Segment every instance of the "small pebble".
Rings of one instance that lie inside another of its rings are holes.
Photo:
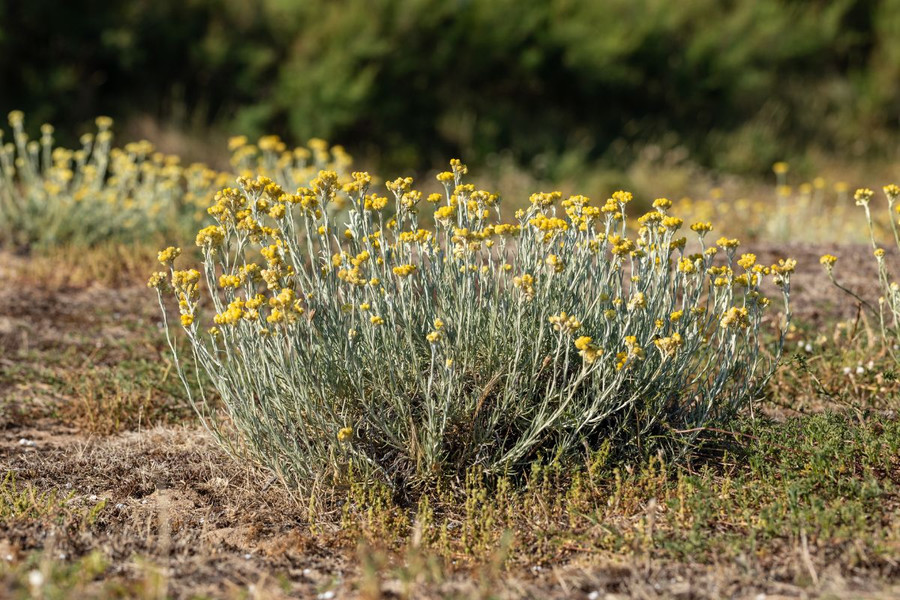
[[[29,584],[32,588],[38,588],[42,586],[44,582],[44,576],[39,570],[33,570],[29,572],[28,578]]]

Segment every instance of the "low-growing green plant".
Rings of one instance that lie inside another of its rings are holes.
[[[225,432],[203,395],[193,397],[199,412],[234,452],[244,452],[292,484],[329,476],[338,481],[351,470],[405,489],[476,468],[491,474],[516,472],[540,455],[561,456],[585,444],[596,447],[612,438],[616,448],[647,452],[668,443],[681,451],[706,427],[726,423],[756,395],[771,374],[782,344],[768,358],[761,353],[763,314],[770,301],[759,290],[765,276],[771,274],[785,301],[781,333],[790,318],[791,259],[766,268],[751,253],[737,256],[738,240],[723,238],[707,246],[710,223],[693,224],[698,252],[689,253],[686,238],[677,236],[683,221],[667,212],[672,203],[659,198],[630,232],[625,211],[632,194],[620,191],[599,207],[581,195],[563,199],[558,192],[534,194],[512,224],[501,222],[498,196],[462,182],[468,168],[454,159],[451,170],[437,175],[446,192],[422,197],[409,177],[387,182],[396,210],[388,214],[388,198],[370,190],[371,176],[359,172],[342,188],[335,172],[324,172],[293,194],[267,178],[239,178],[237,187],[221,190],[209,211],[218,224],[202,229],[195,240],[205,256],[199,269],[174,269],[180,250],[170,247],[159,254],[168,271],[154,274],[150,282],[160,295],[171,289],[180,306],[180,321],[200,368],[212,378],[237,437]],[[350,204],[346,225],[336,226],[326,208],[343,194]],[[421,202],[434,205],[435,231],[418,227]],[[189,374],[178,367],[189,390]]]

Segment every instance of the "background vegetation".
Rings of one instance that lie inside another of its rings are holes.
[[[315,135],[346,146],[351,153],[384,168],[420,168],[443,163],[447,156],[460,155],[474,163],[502,150],[539,177],[560,178],[587,164],[625,165],[647,144],[684,148],[700,165],[738,173],[762,173],[776,160],[816,152],[847,157],[894,156],[900,104],[900,0],[610,0],[602,2],[549,1],[391,0],[363,0],[140,0],[113,3],[90,0],[15,2],[0,0],[0,112],[24,109],[34,129],[43,121],[55,122],[61,142],[82,132],[100,111],[121,119],[148,118],[196,135],[276,132],[295,144]]]

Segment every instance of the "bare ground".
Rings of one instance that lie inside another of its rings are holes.
[[[155,302],[144,286],[70,287],[64,282],[33,279],[27,262],[6,256],[0,262],[0,418],[0,467],[15,489],[57,494],[66,499],[44,517],[7,516],[0,526],[0,594],[29,596],[17,566],[29,560],[70,562],[100,550],[106,562],[79,593],[96,596],[145,594],[150,597],[318,597],[682,598],[892,598],[900,596],[900,585],[824,564],[812,565],[801,549],[788,549],[783,557],[762,567],[755,561],[695,564],[573,551],[559,564],[517,563],[504,567],[433,565],[413,549],[401,554],[350,541],[341,533],[333,515],[320,517],[312,527],[300,502],[260,472],[223,454],[183,404],[163,410],[165,385],[145,397],[133,398],[127,389],[115,405],[95,405],[83,399],[85,389],[64,376],[73,369],[103,379],[103,367],[139,357],[162,366],[159,378],[166,378],[166,350],[158,338],[141,337],[158,326]],[[795,316],[812,323],[856,316],[856,307],[826,281],[817,260],[828,248],[804,245],[758,250],[762,262],[786,255],[798,259],[801,268],[794,279]],[[837,274],[844,284],[873,300],[876,272],[869,248],[842,248]],[[110,424],[100,411],[124,413]],[[797,583],[811,572],[813,583]]]

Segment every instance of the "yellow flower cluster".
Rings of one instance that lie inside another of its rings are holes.
[[[745,329],[750,326],[749,315],[747,308],[743,307],[732,307],[725,312],[720,322],[721,327],[726,329],[733,328]]]
[[[596,362],[603,352],[602,348],[593,343],[593,339],[588,336],[581,336],[575,340],[574,344],[580,355],[583,358],[584,362],[590,365]]]
[[[855,190],[857,191],[854,194],[854,198],[856,205],[861,206],[868,206],[869,203],[874,195],[874,193],[871,189],[863,188]]]
[[[443,330],[444,322],[438,318],[433,321],[433,325],[434,329],[426,336],[427,341],[432,344],[436,344],[442,340],[444,336]]]
[[[627,307],[629,311],[633,311],[641,309],[646,307],[646,298],[644,292],[636,292],[631,298],[628,302]]]
[[[412,274],[417,269],[416,265],[410,264],[404,264],[392,268],[393,273],[399,277],[406,277]]]
[[[616,369],[621,370],[632,365],[636,362],[644,359],[644,352],[638,343],[637,336],[626,336],[624,340],[625,351],[617,353],[617,357]]]
[[[553,325],[555,330],[568,334],[574,333],[576,331],[581,328],[582,324],[574,315],[569,315],[564,311],[556,315],[549,316],[549,322]]]
[[[681,335],[676,332],[670,336],[661,338],[654,340],[654,344],[659,350],[663,357],[669,357],[675,354],[683,345],[683,340]]]
[[[515,287],[521,289],[526,299],[530,300],[535,296],[534,278],[527,273],[513,278],[513,283]]]
[[[831,272],[838,259],[839,258],[835,256],[830,254],[824,254],[820,259],[820,263],[825,267],[827,271]]]

